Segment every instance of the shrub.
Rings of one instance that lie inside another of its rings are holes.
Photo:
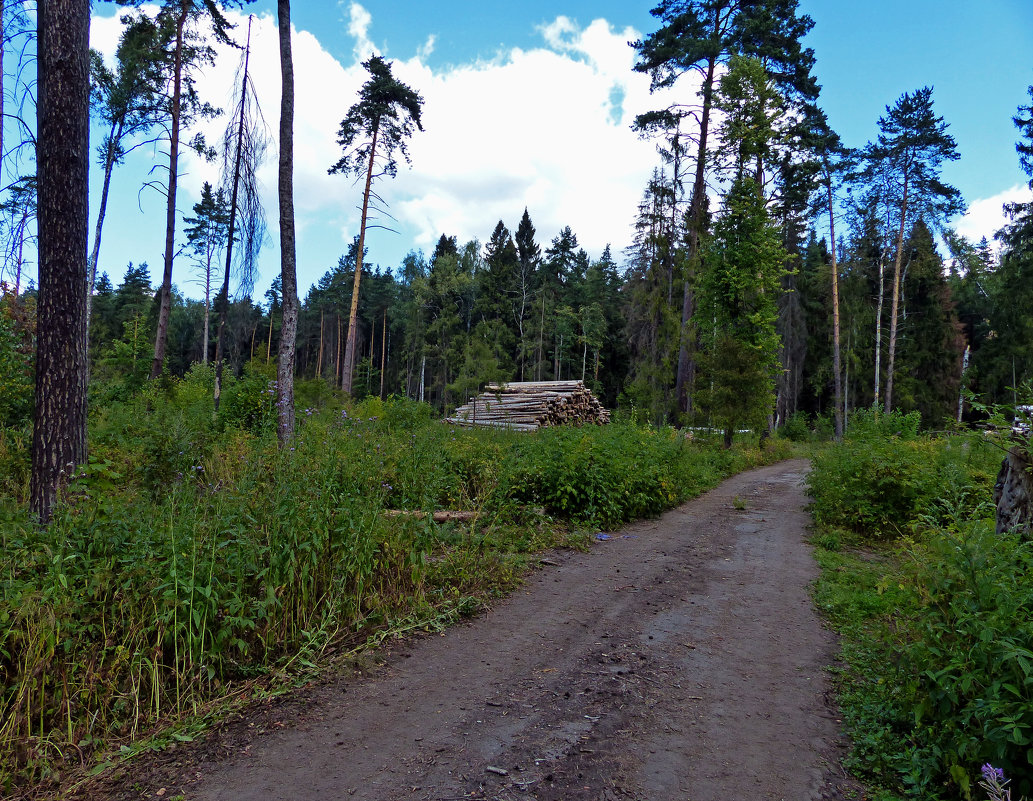
[[[867,437],[831,447],[816,456],[807,479],[815,522],[819,525],[846,528],[873,538],[884,538],[898,536],[906,531],[910,520],[934,497],[937,489],[936,450],[929,440],[878,439]]]

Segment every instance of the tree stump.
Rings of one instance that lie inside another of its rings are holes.
[[[996,506],[996,530],[998,535],[1018,528],[1025,538],[1029,538],[1033,519],[1033,478],[1030,456],[1023,448],[1016,446],[1011,449],[1003,461],[994,489],[994,495]]]

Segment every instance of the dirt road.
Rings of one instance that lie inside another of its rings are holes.
[[[813,612],[806,588],[817,573],[804,539],[807,522],[801,483],[807,462],[793,461],[745,473],[657,520],[644,521],[599,539],[589,553],[554,554],[520,591],[486,615],[446,632],[404,643],[372,677],[347,678],[223,727],[206,746],[184,749],[162,768],[131,776],[121,798],[185,795],[187,801],[342,799],[447,801],[454,798],[729,801],[798,801],[863,797],[841,777],[839,728],[828,702],[824,667],[833,660],[834,641]]]

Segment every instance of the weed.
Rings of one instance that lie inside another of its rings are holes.
[[[46,530],[30,522],[19,478],[0,484],[0,787],[48,786],[136,751],[143,739],[172,725],[173,736],[257,692],[270,693],[317,673],[339,656],[415,629],[437,630],[515,586],[535,552],[558,546],[583,547],[588,524],[608,526],[661,511],[708,488],[732,472],[786,455],[785,445],[727,450],[687,441],[677,431],[625,425],[539,431],[534,437],[505,431],[458,430],[431,420],[427,406],[403,399],[369,399],[347,410],[321,381],[304,386],[305,404],[326,400],[326,406],[298,408],[299,432],[289,449],[278,448],[271,425],[270,373],[256,365],[237,380],[228,377],[218,417],[210,400],[211,370],[196,366],[186,377],[117,392],[91,415],[91,462],[74,482]],[[385,516],[384,509],[478,511],[476,524],[438,526],[426,518]],[[20,434],[1,429],[0,462],[20,464],[27,456]]]

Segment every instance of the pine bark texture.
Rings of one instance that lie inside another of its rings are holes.
[[[89,33],[90,5],[88,0],[48,0],[38,5],[38,180],[39,268],[38,327],[30,506],[43,524],[49,521],[60,487],[87,457],[86,426],[87,352],[86,348],[89,136]]]
[[[293,174],[294,78],[291,37],[290,0],[278,0],[278,20],[282,85],[279,139],[279,171],[278,178],[281,257],[282,322],[278,358],[277,403],[278,415],[278,438],[281,444],[287,443],[293,436],[295,424],[294,403],[295,346],[299,311],[296,272],[296,238],[293,193]]]
[[[908,176],[905,175],[899,225],[897,235],[896,251],[891,299],[891,309],[890,332],[888,347],[887,372],[885,391],[885,411],[890,412],[892,408],[894,373],[901,286],[901,276],[905,229],[908,206]]]

